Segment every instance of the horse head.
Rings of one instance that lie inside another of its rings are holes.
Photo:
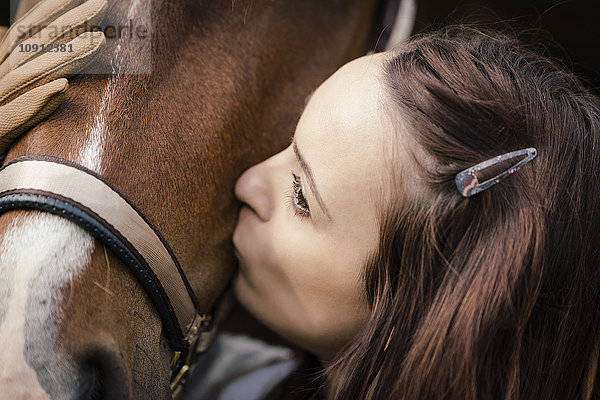
[[[114,27],[145,26],[150,36],[131,40],[107,30],[107,45],[87,73],[72,79],[64,101],[56,112],[25,135],[9,152],[5,163],[25,155],[45,155],[70,160],[97,173],[127,197],[159,229],[177,257],[201,308],[210,311],[234,270],[231,236],[238,211],[232,188],[237,177],[245,169],[283,148],[288,143],[306,96],[340,65],[364,52],[377,5],[375,1],[331,1],[313,0],[300,3],[263,1],[199,2],[172,3],[164,0],[124,0],[111,3],[104,25]],[[12,398],[169,398],[171,347],[163,333],[161,320],[141,284],[110,249],[74,223],[50,213],[26,209],[9,211],[0,216],[0,341],[5,349],[0,357],[0,380],[3,395]]]

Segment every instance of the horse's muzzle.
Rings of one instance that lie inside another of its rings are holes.
[[[86,381],[78,398],[80,400],[97,400],[120,399],[127,399],[130,397],[129,382],[127,369],[120,350],[115,346],[109,346],[93,349],[88,356],[81,364]]]

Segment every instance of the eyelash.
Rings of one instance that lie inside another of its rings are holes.
[[[292,184],[290,192],[288,198],[288,205],[294,210],[294,214],[302,218],[310,216],[310,209],[307,201],[303,193],[301,181],[301,178],[292,171],[291,173],[292,177]]]

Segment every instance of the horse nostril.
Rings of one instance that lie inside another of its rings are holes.
[[[101,369],[96,360],[91,359],[85,362],[85,369],[89,372],[88,377],[89,375],[89,381],[87,385],[87,391],[86,389],[81,397],[82,400],[100,400],[107,399],[106,394],[105,396],[103,381],[104,383],[104,377]]]
[[[106,348],[104,349],[97,349],[89,354],[89,356],[81,363],[85,378],[87,382],[83,385],[81,393],[79,400],[101,400],[124,399],[129,397],[129,388],[128,375],[125,368],[124,361],[120,352],[113,349]]]

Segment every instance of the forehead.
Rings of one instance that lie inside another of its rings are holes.
[[[341,68],[316,90],[299,122],[296,133],[296,141],[300,150],[313,170],[317,187],[334,220],[347,219],[357,220],[356,213],[373,217],[375,212],[374,203],[380,188],[381,176],[385,171],[382,156],[383,137],[386,125],[382,107],[382,88],[378,77],[382,55],[372,55],[355,60]]]

